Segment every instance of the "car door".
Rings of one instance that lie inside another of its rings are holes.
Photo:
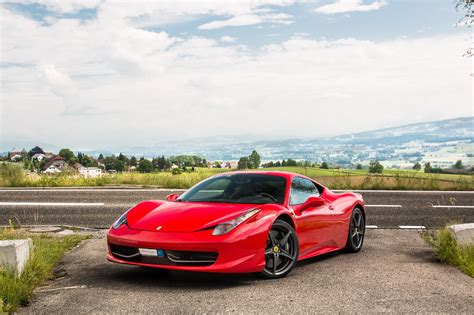
[[[332,225],[334,217],[332,208],[330,203],[326,203],[320,206],[307,208],[301,211],[299,210],[310,196],[320,196],[318,189],[312,181],[301,177],[294,177],[292,181],[290,195],[290,206],[296,214],[297,227],[300,246],[300,255],[304,255],[312,251],[317,250],[328,245],[331,240],[333,226]]]

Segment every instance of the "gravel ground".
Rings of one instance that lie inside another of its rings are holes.
[[[88,241],[66,255],[59,267],[68,272],[65,277],[50,282],[47,286],[37,289],[30,306],[21,309],[20,313],[214,313],[255,313],[372,312],[422,312],[471,313],[474,305],[474,279],[449,266],[438,263],[435,259],[433,251],[423,243],[416,231],[400,230],[368,230],[363,250],[357,254],[333,253],[299,263],[287,278],[276,280],[263,280],[253,275],[220,275],[154,270],[109,263],[105,260],[106,245],[103,233]]]

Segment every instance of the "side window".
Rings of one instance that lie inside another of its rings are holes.
[[[295,177],[292,182],[290,196],[290,205],[298,205],[304,203],[310,196],[315,195],[319,196],[319,192],[315,185],[310,181],[306,179],[298,177]]]

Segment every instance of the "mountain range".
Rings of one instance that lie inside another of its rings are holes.
[[[242,156],[247,156],[253,150],[257,150],[264,160],[279,160],[288,158],[320,162],[324,161],[335,164],[346,165],[377,159],[381,161],[391,161],[407,163],[426,160],[434,156],[438,157],[441,163],[450,163],[457,158],[464,159],[467,164],[474,164],[472,156],[474,149],[474,116],[444,120],[409,124],[401,126],[329,137],[318,138],[267,139],[256,141],[242,141],[243,136],[221,136],[164,142],[151,146],[132,147],[115,149],[94,150],[83,152],[94,156],[101,153],[105,155],[122,153],[128,155],[151,157],[161,155],[197,154],[211,160],[237,160]],[[27,148],[37,144],[31,143]],[[16,144],[17,148],[22,144]]]

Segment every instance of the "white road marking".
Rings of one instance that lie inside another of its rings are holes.
[[[79,289],[83,289],[88,287],[85,285],[79,285],[77,286],[60,287],[58,288],[50,288],[38,289],[37,292],[50,292],[64,290]]]
[[[466,206],[450,205],[432,205],[433,208],[474,208],[474,206]]]
[[[366,228],[369,229],[378,229],[378,226],[376,225],[366,225]]]
[[[426,229],[426,227],[424,226],[406,225],[408,226],[399,226],[400,229]]]
[[[0,206],[103,206],[106,204],[104,203],[84,203],[64,202],[0,202]]]
[[[388,208],[400,208],[403,206],[401,205],[365,205],[365,207],[379,207],[383,208],[381,207]]]

